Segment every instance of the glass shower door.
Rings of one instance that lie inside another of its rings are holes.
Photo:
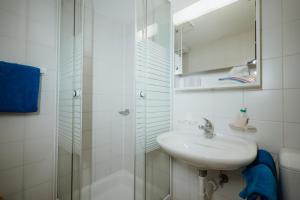
[[[72,200],[72,169],[73,135],[73,98],[72,94],[73,90],[73,77],[74,55],[74,1],[72,0],[61,0],[60,33],[60,63],[58,77],[59,77],[58,100],[58,155],[57,178],[57,198],[60,200]]]
[[[81,0],[61,0],[60,31],[60,59],[58,77],[59,84],[58,91],[58,150],[57,154],[58,158],[57,169],[57,198],[60,200],[73,200],[80,199],[80,183],[79,179],[80,171],[81,133],[81,94],[82,60],[82,30],[80,25],[81,23]]]
[[[136,177],[135,181],[136,185],[135,190],[136,200],[158,200],[170,198],[170,167],[169,156],[164,153],[160,148],[156,140],[157,136],[163,133],[171,130],[171,108],[172,98],[171,75],[172,77],[171,68],[171,15],[170,2],[167,0],[159,0],[155,1],[145,0],[139,0],[137,3],[137,14],[136,55],[136,152]]]
[[[159,200],[168,198],[170,193],[170,179],[169,157],[161,151],[156,141],[158,135],[171,129],[171,86],[170,15],[170,4],[168,0],[161,0],[151,1],[143,0],[129,1],[124,4],[131,3],[127,12],[133,15],[128,20],[134,19],[133,13],[134,3],[141,10],[136,13],[137,27],[135,47],[134,46],[134,22],[124,22],[122,13],[105,12],[113,5],[110,1],[95,0],[93,6],[89,7],[91,12],[89,24],[83,24],[82,19],[82,8],[89,8],[81,4],[89,2],[86,0],[61,0],[60,58],[58,98],[58,159],[57,196],[59,200],[69,200],[80,199],[82,186],[85,180],[88,196],[84,200],[88,198],[95,200],[103,199],[108,200],[123,199],[134,200]],[[83,32],[90,34],[91,45],[87,55],[83,56]],[[132,127],[135,116],[136,122],[136,142],[135,173],[133,169],[134,137]],[[88,57],[92,74],[85,77],[87,63],[82,61]],[[86,78],[90,78],[91,87],[84,87],[83,98],[80,94]],[[87,88],[91,90],[89,94],[91,99],[89,109],[81,105],[87,103]],[[89,121],[89,134],[82,125],[82,121]],[[133,178],[135,174],[135,198],[133,198]],[[88,176],[89,180],[83,179],[84,166]],[[87,144],[85,140],[89,140],[88,150],[83,147]],[[135,110],[133,100],[135,90],[137,95],[135,99]],[[86,30],[86,25],[91,25],[90,32]],[[137,66],[133,69],[135,56]],[[127,114],[123,114],[126,109],[131,111]],[[83,110],[89,111],[89,118]],[[124,3],[124,0],[118,0],[118,3]],[[89,165],[85,166],[86,158]],[[134,80],[136,88],[133,90]],[[88,154],[83,153],[85,149]]]
[[[147,60],[146,58],[147,75],[146,94],[147,92],[146,107],[146,158],[145,162],[146,168],[146,200],[151,200],[170,199],[170,167],[169,156],[161,150],[155,138],[162,133],[170,131],[171,127],[171,94],[172,89],[171,84],[171,49],[170,45],[171,21],[170,2],[167,0],[158,0],[154,1],[148,0],[147,3]]]

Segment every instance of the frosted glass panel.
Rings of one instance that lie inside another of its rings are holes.
[[[158,200],[165,199],[170,193],[170,175],[169,156],[162,152],[156,140],[157,136],[171,129],[171,87],[170,30],[171,25],[170,8],[170,4],[168,0],[150,1],[142,1],[138,1],[137,14],[136,62],[136,153],[136,200]],[[143,15],[147,12],[147,16]]]
[[[170,130],[170,113],[171,109],[170,86],[170,54],[168,49],[150,40],[137,42],[137,55],[139,58],[137,65],[137,92],[144,90],[146,95],[145,101],[138,96],[137,101],[137,122],[138,128],[137,137],[139,141],[146,140],[145,147],[147,152],[153,151],[159,148],[156,138],[159,134]]]
[[[156,137],[161,134],[170,130],[171,128],[171,89],[170,38],[171,17],[170,8],[170,2],[166,0],[149,1],[147,3],[147,54],[146,65],[147,69],[146,90],[147,95],[146,102],[146,157],[145,161],[146,167],[146,200],[156,200],[165,199],[170,193],[170,177],[169,156],[162,151],[156,141]]]
[[[82,70],[83,60],[82,45],[83,41],[82,37],[81,14],[81,0],[61,0],[60,31],[60,60],[58,78],[59,76],[58,101],[58,155],[57,198],[63,200],[80,200],[80,169],[81,143],[82,137],[81,118],[81,95],[74,96],[74,91],[80,92],[82,88]]]
[[[72,159],[73,137],[73,102],[72,98],[73,84],[73,76],[74,56],[73,52],[74,46],[74,39],[73,35],[74,29],[74,1],[70,0],[63,0],[61,6],[61,15],[60,22],[61,20],[60,39],[60,54],[59,77],[59,86],[58,93],[59,91],[58,108],[58,158],[57,197],[60,199],[71,200],[72,196]]]

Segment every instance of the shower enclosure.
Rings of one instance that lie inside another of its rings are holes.
[[[164,0],[60,0],[60,55],[58,99],[57,184],[57,200],[115,200],[119,199],[130,200],[157,200],[170,198],[170,166],[169,157],[159,149],[156,139],[158,135],[171,129],[172,78],[171,57],[171,24],[170,1]]]

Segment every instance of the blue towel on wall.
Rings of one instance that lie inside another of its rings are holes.
[[[0,112],[19,112],[23,113],[28,112],[37,112],[38,108],[38,102],[40,79],[40,69],[38,68],[17,64],[0,61]]]
[[[246,188],[240,192],[240,197],[244,199],[251,200],[256,200],[259,195],[263,200],[278,200],[278,191],[277,176],[276,167],[273,159],[270,153],[264,150],[259,150],[257,156],[256,160],[251,164],[242,172],[246,183]]]

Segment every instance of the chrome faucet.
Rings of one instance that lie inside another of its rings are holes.
[[[205,120],[205,124],[203,125],[199,125],[198,128],[204,130],[205,137],[208,138],[213,138],[214,136],[214,129],[213,125],[211,121],[205,118],[202,118]]]

